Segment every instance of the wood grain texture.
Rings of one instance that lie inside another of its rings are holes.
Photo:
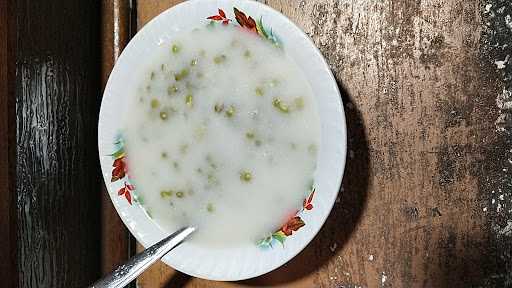
[[[101,70],[101,83],[103,90],[113,67],[117,59],[128,42],[130,34],[130,5],[129,0],[102,0],[101,35],[102,50],[101,59],[102,63]],[[101,213],[102,233],[101,246],[102,274],[105,275],[111,272],[119,265],[127,260],[130,255],[130,234],[119,217],[111,201],[105,186],[102,183],[101,196]]]
[[[19,278],[18,287],[85,287],[100,276],[100,232],[100,178],[97,151],[97,122],[99,106],[100,70],[100,4],[95,1],[24,1],[17,1],[16,12],[17,21],[16,58],[16,164],[17,222],[17,249]]]
[[[264,2],[288,16],[308,34],[323,53],[335,74],[342,92],[347,115],[349,138],[349,157],[340,197],[321,232],[305,250],[282,268],[253,280],[236,283],[222,283],[199,280],[173,271],[162,264],[153,267],[139,279],[140,287],[462,287],[512,287],[512,66],[508,62],[512,54],[512,2],[504,0],[318,0],[310,1],[268,0]],[[138,28],[177,1],[138,1]]]
[[[139,30],[148,22],[159,14],[167,9],[184,1],[185,0],[137,0],[137,30]]]
[[[16,287],[18,279],[18,273],[16,263],[16,223],[15,178],[15,117],[15,56],[14,43],[16,30],[15,23],[14,10],[12,1],[0,1],[0,116],[0,236],[0,260],[0,270],[5,275],[3,281],[5,287]]]

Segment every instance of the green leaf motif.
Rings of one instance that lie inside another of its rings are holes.
[[[281,44],[278,38],[274,35],[272,30],[268,33],[263,24],[262,17],[259,17],[261,18],[257,21],[256,22],[256,28],[258,32],[259,35],[265,39],[269,40],[273,44],[278,47],[281,47]]]
[[[272,238],[276,240],[282,244],[284,247],[284,243],[286,239],[286,235],[281,231],[277,231],[279,232],[276,232],[272,234]]]
[[[120,147],[124,146],[124,141],[123,137],[121,133],[118,133],[115,137],[114,145],[116,146],[120,146]]]
[[[267,39],[268,39],[268,35],[263,25],[262,18],[261,16],[260,19],[256,22],[257,26],[258,33],[263,37]]]
[[[256,243],[258,247],[265,248],[271,248],[272,246],[273,237],[271,235],[260,240]]]
[[[280,47],[281,47],[281,42],[278,37],[274,34],[272,29],[271,28],[270,35],[268,38],[275,46]]]
[[[117,150],[117,151],[110,155],[111,156],[115,159],[118,159],[124,156],[124,148],[122,147]]]

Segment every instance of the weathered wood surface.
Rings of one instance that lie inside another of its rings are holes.
[[[5,287],[15,287],[18,281],[16,265],[16,219],[15,180],[15,121],[15,57],[14,44],[16,29],[15,22],[13,1],[0,1],[0,236],[0,270],[4,276],[2,280]]]
[[[16,242],[18,287],[85,287],[100,276],[101,262],[100,238],[101,233],[100,214],[100,177],[97,149],[97,125],[100,83],[100,1],[75,1],[59,0],[55,1],[8,1],[15,4],[16,30],[16,87],[15,124],[12,128],[16,129],[16,216],[18,225]],[[2,270],[2,278],[7,274]]]
[[[268,0],[264,2],[288,16],[312,38],[329,62],[343,92],[349,132],[349,157],[339,202],[335,206],[325,226],[314,240],[299,256],[278,270],[253,280],[236,283],[218,283],[193,278],[176,272],[162,264],[156,265],[138,279],[140,287],[239,287],[262,286],[299,287],[512,287],[512,63],[512,2],[505,0],[318,0],[310,1]],[[139,29],[153,17],[180,1],[138,0],[137,5],[137,25]]]

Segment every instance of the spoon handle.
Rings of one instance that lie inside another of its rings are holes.
[[[169,236],[138,254],[131,258],[125,263],[119,266],[118,268],[108,275],[91,285],[90,288],[118,288],[126,286],[128,284],[149,267],[149,266],[162,257],[172,249],[179,244],[196,229],[192,227],[185,227],[178,230]]]

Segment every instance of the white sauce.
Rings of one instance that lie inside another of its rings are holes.
[[[163,43],[157,51],[149,51],[141,66],[140,89],[129,96],[132,100],[131,110],[124,118],[124,134],[129,173],[146,209],[160,227],[169,232],[185,225],[193,225],[199,228],[192,241],[202,245],[251,245],[275,230],[300,208],[304,198],[308,194],[316,164],[316,150],[319,146],[320,126],[317,110],[309,83],[296,64],[285,55],[283,50],[255,35],[231,26],[218,26],[212,29],[203,28],[181,33],[170,43]]]

